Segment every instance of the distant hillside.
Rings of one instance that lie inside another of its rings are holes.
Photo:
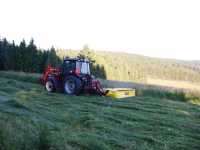
[[[123,62],[123,66],[129,66],[134,64],[136,67],[130,69],[135,69],[140,68],[144,73],[145,77],[156,78],[163,79],[180,80],[196,82],[200,82],[200,63],[197,61],[188,61],[169,59],[162,59],[147,57],[138,55],[122,53],[112,53],[100,52],[101,55],[104,55],[104,57],[114,57],[115,61],[112,61],[112,63],[115,63],[118,67],[119,61]]]
[[[107,74],[107,79],[115,80],[130,81],[134,81],[145,82],[147,78],[151,78],[173,80],[189,81],[193,82],[200,83],[200,61],[189,61],[170,59],[163,59],[144,56],[140,55],[125,53],[110,52],[100,51],[93,51],[94,54],[95,52],[95,57],[92,57],[97,61],[95,62],[103,66],[104,66],[106,74]],[[60,57],[67,56],[69,56],[74,57],[78,55],[79,51],[67,50],[63,53],[63,50],[57,51],[57,52]]]

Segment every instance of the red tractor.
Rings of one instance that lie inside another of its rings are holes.
[[[60,68],[53,68],[50,66],[47,67],[41,79],[42,84],[44,85],[47,91],[51,92],[58,91],[62,91],[70,95],[78,95],[83,92],[84,93],[95,93],[101,95],[105,95],[106,93],[102,87],[99,81],[100,80],[95,79],[93,75],[90,74],[90,63],[89,61],[85,59],[73,58],[66,58],[68,59],[64,59],[63,63]]]

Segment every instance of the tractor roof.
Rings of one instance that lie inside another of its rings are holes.
[[[75,58],[65,58],[64,61],[74,61],[87,62],[91,62],[87,59]]]

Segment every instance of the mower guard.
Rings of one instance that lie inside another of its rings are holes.
[[[116,88],[112,89],[108,88],[110,89],[104,89],[107,91],[105,96],[111,97],[114,98],[119,98],[117,99],[121,98],[124,98],[136,96],[136,90],[135,89],[125,88]]]

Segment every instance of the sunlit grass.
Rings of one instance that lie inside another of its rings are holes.
[[[111,98],[85,95],[77,96],[69,96],[62,93],[49,93],[45,91],[43,87],[38,84],[0,77],[0,149],[7,149],[11,150],[20,149],[44,149],[108,149],[157,149],[179,149],[192,150],[200,149],[200,107],[196,105],[191,104],[180,101],[170,100],[166,97],[142,96],[135,97],[118,100],[114,100]]]

